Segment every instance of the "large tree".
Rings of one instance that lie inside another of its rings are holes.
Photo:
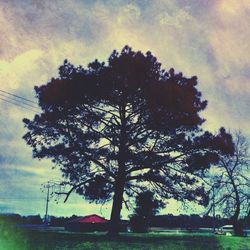
[[[216,135],[202,131],[201,126],[205,120],[199,116],[199,112],[205,109],[207,102],[201,99],[201,93],[196,89],[197,77],[188,78],[170,68],[168,72],[161,69],[161,65],[151,53],[134,52],[130,47],[125,46],[121,53],[114,51],[109,58],[107,64],[96,60],[85,67],[75,67],[66,60],[59,70],[59,76],[46,84],[35,88],[36,93],[42,112],[36,115],[33,120],[24,119],[24,124],[28,131],[24,136],[25,141],[33,148],[33,156],[37,158],[50,158],[61,170],[65,179],[62,185],[69,186],[66,199],[73,192],[80,194],[90,201],[103,202],[113,199],[110,234],[117,233],[123,201],[137,192],[152,190],[165,198],[173,198],[179,200],[195,200],[202,205],[207,201],[203,186],[198,176],[213,163],[218,162],[218,152],[227,153],[233,153],[233,147],[230,135],[223,129]]]
[[[211,186],[211,194],[210,207],[209,211],[217,211],[230,218],[234,226],[234,233],[237,235],[243,235],[243,229],[240,220],[240,216],[246,216],[250,210],[250,179],[249,170],[250,166],[249,147],[247,139],[240,131],[234,133],[233,139],[235,147],[234,153],[230,155],[220,155],[219,158],[220,159],[216,167],[210,170],[214,171],[210,174],[209,179]]]

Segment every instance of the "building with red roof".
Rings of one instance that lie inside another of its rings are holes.
[[[106,231],[108,230],[109,220],[106,219],[98,215],[94,214],[93,215],[89,215],[84,217],[82,217],[69,221],[65,226],[65,230],[70,231],[92,232],[95,231]]]

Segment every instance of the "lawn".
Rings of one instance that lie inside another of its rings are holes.
[[[165,249],[176,250],[174,249],[182,250],[186,249],[195,250],[214,250],[218,249],[237,250],[250,250],[250,237],[244,238],[225,236],[217,236],[202,234],[174,234],[155,233],[141,234],[123,233],[116,239],[108,239],[103,233],[78,233],[56,232],[23,231],[9,228],[2,229],[0,236],[0,250],[49,250],[60,249],[65,250],[74,249],[78,250],[87,249],[92,249],[96,250],[101,249],[113,249],[118,250],[128,249],[126,250],[135,249],[141,250],[152,249],[161,250]]]

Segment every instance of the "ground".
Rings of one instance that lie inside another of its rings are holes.
[[[241,237],[223,236],[217,236],[210,234],[193,234],[189,233],[183,234],[155,233],[141,234],[127,233],[123,233],[116,239],[108,239],[104,233],[71,233],[63,231],[56,232],[50,231],[45,232],[39,231],[30,231],[13,228],[5,228],[7,227],[1,229],[0,240],[0,250],[7,250],[65,250],[74,249],[78,250],[87,249],[93,249],[97,250],[106,249],[117,249],[122,250],[126,249],[129,250],[134,249],[147,250],[145,249],[160,250],[166,249],[175,250],[175,249],[182,250],[190,249],[191,250],[214,250],[218,249],[235,250],[250,250],[250,237],[240,238]]]

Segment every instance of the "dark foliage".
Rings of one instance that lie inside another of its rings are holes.
[[[136,206],[134,210],[134,214],[131,216],[130,221],[131,227],[134,232],[147,232],[151,220],[159,211],[161,209],[165,207],[165,204],[159,199],[157,199],[153,192],[149,191],[145,191],[145,192],[140,193],[136,198],[135,202]]]
[[[153,192],[149,191],[147,191],[140,193],[136,198],[135,205],[136,203],[136,207],[134,212],[138,215],[142,215],[143,217],[150,218],[158,213],[160,209],[164,208],[165,206],[165,205],[160,199],[156,197]]]
[[[233,153],[233,146],[230,135],[223,129],[216,135],[200,130],[204,120],[199,116],[199,112],[205,109],[207,102],[201,99],[201,94],[197,89],[197,77],[187,78],[171,69],[167,71],[161,69],[161,65],[151,53],[134,52],[126,45],[120,53],[114,51],[109,58],[107,64],[96,61],[90,63],[86,69],[74,66],[66,60],[59,70],[59,77],[35,89],[42,112],[36,115],[33,120],[24,119],[24,124],[28,131],[24,136],[25,141],[33,148],[33,156],[40,159],[49,157],[61,170],[65,179],[63,185],[70,186],[70,190],[64,193],[68,196],[71,192],[76,191],[90,201],[104,202],[113,198],[113,205],[111,219],[114,224],[118,225],[123,200],[137,192],[152,190],[165,198],[173,198],[179,200],[195,200],[200,204],[207,204],[207,197],[199,177],[210,165],[218,161],[218,153]]]
[[[169,215],[161,215],[155,216],[151,219],[150,223],[150,227],[156,227],[175,228],[190,229],[207,228],[211,228],[215,227],[218,228],[224,225],[231,224],[231,222],[229,219],[223,218],[218,217],[214,218],[210,216],[205,216],[201,217],[201,216],[195,214],[189,215],[181,215],[175,216],[171,214],[167,214]]]

